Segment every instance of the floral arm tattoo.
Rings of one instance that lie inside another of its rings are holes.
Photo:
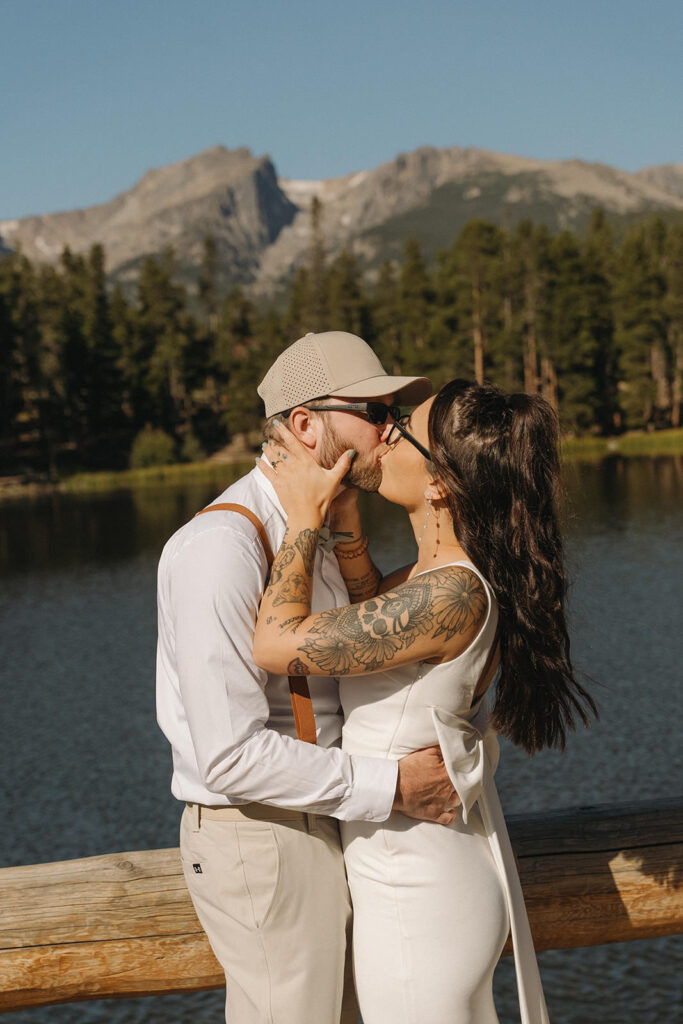
[[[448,643],[448,657],[457,657],[460,637],[465,649],[486,617],[488,598],[481,581],[471,570],[461,566],[446,566],[428,571],[385,593],[359,603],[310,615],[310,598],[313,567],[317,542],[317,530],[304,530],[292,540],[287,533],[275,560],[266,596],[269,606],[264,612],[276,619],[268,627],[268,639],[274,650],[287,659],[289,674],[345,675],[376,672],[391,664],[399,665],[440,656]],[[298,605],[285,617],[276,609],[292,604]]]

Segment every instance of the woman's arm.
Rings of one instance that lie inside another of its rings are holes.
[[[395,570],[391,573],[381,579],[377,593],[382,594],[394,588],[407,581],[408,577],[415,566],[416,562],[411,562]]]
[[[377,672],[389,666],[398,666],[425,660],[442,661],[456,657],[470,645],[485,620],[488,602],[486,593],[478,577],[465,567],[451,566],[435,569],[414,578],[383,594],[360,603],[311,615],[310,600],[320,518],[311,515],[290,516],[286,533],[273,565],[270,582],[261,604],[254,639],[254,659],[256,664],[272,673],[295,675],[350,675]]]

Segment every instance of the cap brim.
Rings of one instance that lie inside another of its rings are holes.
[[[382,375],[366,379],[329,392],[330,397],[363,398],[368,399],[392,394],[399,403],[407,405],[417,405],[424,401],[431,396],[433,388],[430,380],[423,377],[397,376]]]

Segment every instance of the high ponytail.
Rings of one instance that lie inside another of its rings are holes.
[[[577,718],[588,726],[590,713],[597,714],[594,701],[575,677],[570,658],[570,644],[564,609],[566,582],[559,518],[559,484],[558,421],[552,408],[541,396],[522,394],[506,395],[500,388],[457,379],[442,387],[430,409],[429,435],[435,479],[442,483],[458,542],[490,583],[498,603],[500,620],[501,670],[491,717],[497,730],[531,754],[546,747],[565,747],[567,729],[574,729]]]

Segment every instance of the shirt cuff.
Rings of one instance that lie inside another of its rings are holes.
[[[350,755],[353,773],[353,785],[333,816],[343,820],[363,820],[380,822],[386,820],[391,812],[395,797],[398,775],[398,761],[394,760],[356,755]]]

